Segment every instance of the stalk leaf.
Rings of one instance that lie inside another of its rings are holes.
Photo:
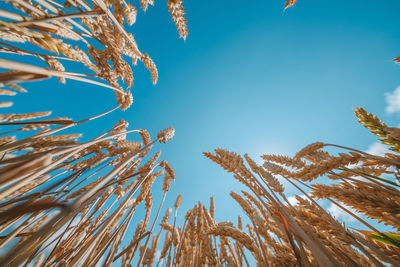
[[[397,244],[400,244],[400,234],[386,233],[382,233],[385,235],[382,235],[376,232],[361,230],[355,229],[358,231],[371,238],[375,240],[386,244],[397,248],[400,248],[400,246]]]

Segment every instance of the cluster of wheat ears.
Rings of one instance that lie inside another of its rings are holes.
[[[237,222],[215,222],[213,197],[208,208],[200,202],[186,213],[183,225],[176,224],[177,212],[182,200],[179,194],[174,206],[174,217],[170,207],[162,219],[159,215],[175,174],[169,162],[159,159],[161,152],[151,153],[152,147],[158,143],[165,143],[174,136],[174,128],[162,129],[153,141],[146,130],[128,130],[128,123],[122,119],[107,131],[90,141],[78,142],[79,134],[58,134],[64,130],[101,117],[119,108],[126,110],[133,102],[129,89],[133,84],[133,73],[131,67],[141,61],[149,69],[153,83],[157,82],[157,69],[149,55],[140,51],[132,34],[125,29],[136,21],[137,8],[125,0],[7,0],[1,5],[8,6],[0,10],[0,52],[14,55],[15,61],[0,58],[0,95],[10,96],[26,92],[21,83],[57,77],[61,83],[68,79],[93,84],[113,90],[118,103],[115,108],[96,116],[75,121],[68,118],[42,119],[52,112],[36,112],[21,114],[0,114],[0,125],[7,128],[0,137],[0,266],[109,266],[113,265],[212,266],[364,266],[400,266],[400,236],[394,232],[381,232],[364,219],[371,218],[399,232],[400,218],[399,168],[400,164],[400,129],[388,127],[376,117],[361,108],[355,110],[358,120],[394,152],[381,157],[350,148],[318,142],[305,147],[293,157],[274,155],[262,155],[264,163],[260,167],[247,155],[241,156],[223,149],[216,149],[214,153],[206,152],[205,156],[222,167],[248,189],[240,194],[232,192],[231,196],[240,206],[247,217],[244,221],[239,215]],[[348,229],[320,206],[320,198],[329,201],[364,225],[365,229]],[[181,0],[168,0],[168,9],[181,37],[185,39],[188,33]],[[152,186],[156,178],[163,175],[162,199],[153,215]],[[296,205],[291,204],[285,195],[282,180],[300,190]],[[85,65],[89,74],[66,71],[63,63],[69,61]],[[31,57],[44,63],[33,65],[22,63],[21,57]],[[140,0],[140,7],[145,11],[154,0]],[[0,108],[13,106],[11,101],[1,101]],[[133,221],[138,222],[135,231],[128,230]],[[297,1],[287,0],[285,8],[293,6]],[[329,183],[318,183],[321,177],[329,177]],[[138,137],[127,140],[127,135],[135,133]],[[342,152],[334,154],[329,153],[329,149]]]

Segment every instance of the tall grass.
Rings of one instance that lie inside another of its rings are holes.
[[[149,69],[153,83],[157,82],[158,75],[156,66],[148,54],[140,51],[132,34],[126,31],[127,27],[135,23],[137,11],[135,6],[125,1],[81,0],[60,2],[49,0],[23,1],[7,1],[8,7],[0,12],[0,52],[14,55],[15,60],[0,59],[0,68],[6,69],[0,73],[1,95],[11,96],[28,91],[20,85],[28,81],[37,81],[56,76],[62,84],[68,79],[93,84],[113,90],[117,99],[117,107],[102,114],[77,121],[66,118],[43,119],[52,112],[35,112],[23,114],[2,114],[0,123],[3,128],[0,139],[0,230],[1,266],[33,265],[38,266],[62,265],[75,266],[93,266],[99,263],[108,266],[117,261],[127,265],[135,258],[143,258],[145,251],[138,248],[142,241],[147,245],[170,185],[175,176],[173,169],[166,160],[159,160],[161,152],[152,153],[152,147],[157,143],[165,143],[174,136],[173,127],[160,131],[154,140],[145,129],[128,129],[128,123],[122,120],[92,140],[82,142],[78,141],[80,134],[62,134],[65,130],[104,116],[118,108],[125,110],[132,104],[132,95],[129,89],[133,84],[133,67],[139,60]],[[186,38],[187,32],[181,1],[169,1],[168,6],[181,38]],[[154,220],[149,221],[153,205],[151,189],[153,181],[164,174],[163,200],[155,204],[158,210]],[[66,70],[63,62],[73,61],[86,67],[87,72],[77,73]],[[139,6],[145,11],[154,2],[142,0]],[[140,221],[135,233],[128,230],[133,220]],[[24,63],[25,57],[33,57],[39,63],[35,65]],[[11,100],[0,103],[3,108],[13,106]],[[134,216],[144,203],[144,215]]]
[[[113,265],[132,266],[252,266],[255,262],[259,266],[400,266],[400,236],[395,232],[382,232],[379,227],[384,224],[399,232],[400,212],[399,169],[400,129],[389,127],[374,116],[361,108],[355,110],[358,120],[394,152],[382,156],[372,155],[355,149],[319,142],[307,146],[292,157],[277,155],[262,155],[263,164],[259,165],[246,154],[242,156],[221,148],[203,154],[222,167],[248,189],[241,192],[231,192],[231,196],[241,207],[237,222],[216,222],[215,217],[215,203],[211,196],[209,209],[201,201],[187,212],[183,224],[176,222],[183,195],[178,196],[173,208],[169,208],[163,218],[159,220],[161,209],[175,174],[169,163],[160,159],[160,152],[151,152],[154,145],[168,141],[175,135],[172,127],[162,130],[153,141],[144,129],[128,129],[127,121],[121,120],[107,131],[88,141],[79,141],[80,134],[67,134],[63,131],[91,120],[99,119],[118,108],[125,110],[133,103],[129,89],[133,84],[133,66],[140,60],[149,70],[153,83],[157,82],[157,68],[147,53],[141,53],[133,36],[126,29],[136,21],[137,7],[123,0],[68,0],[63,3],[52,0],[10,0],[8,10],[0,10],[0,52],[14,54],[15,60],[0,59],[0,68],[7,69],[0,73],[0,95],[12,96],[26,91],[20,83],[55,77],[61,82],[72,79],[110,89],[116,94],[117,103],[115,108],[98,115],[77,121],[67,118],[46,118],[52,112],[36,112],[21,114],[1,114],[0,165],[0,266],[109,266]],[[361,223],[362,229],[346,228],[320,205],[320,198],[329,201]],[[168,9],[181,37],[185,39],[188,33],[181,0],[167,0]],[[154,181],[163,174],[162,201],[154,205],[151,191]],[[62,62],[73,61],[86,67],[87,73],[67,72]],[[282,180],[291,185],[299,191],[296,203],[289,201]],[[23,63],[23,57],[34,57],[43,63],[36,65]],[[152,0],[139,0],[140,8],[146,11]],[[0,107],[4,108],[12,106],[12,101],[2,101]],[[297,1],[287,0],[284,8],[292,7]],[[321,184],[321,177],[327,177],[331,182]],[[378,223],[371,225],[366,218],[375,219]],[[134,221],[138,222],[135,231],[130,231]],[[241,214],[249,218],[243,221]]]
[[[160,259],[169,266],[251,266],[255,263],[260,266],[400,266],[400,238],[399,232],[400,218],[399,148],[400,140],[398,134],[400,129],[388,127],[375,116],[358,107],[355,112],[359,122],[379,137],[382,142],[391,146],[392,153],[387,153],[383,156],[372,155],[358,150],[337,145],[319,142],[311,144],[301,150],[292,157],[277,155],[262,155],[263,162],[260,166],[246,154],[242,156],[224,149],[215,149],[214,153],[204,152],[205,156],[219,165],[248,189],[240,192],[231,192],[231,196],[241,208],[237,222],[217,222],[214,218],[215,214],[214,199],[211,197],[209,209],[200,202],[186,213],[183,226],[175,227],[163,219],[162,227],[166,233],[163,251],[173,251],[172,261],[162,252]],[[360,229],[346,226],[333,217],[328,211],[321,206],[321,199],[330,202],[362,225]],[[295,204],[286,197],[283,181],[297,189],[298,195]],[[384,225],[390,226],[395,232],[383,232],[379,230]],[[245,214],[249,223],[245,225],[240,214]],[[373,227],[367,218],[376,220]],[[329,178],[329,182],[321,177]]]
[[[201,241],[210,244],[212,249],[208,251],[207,257],[195,256],[194,260],[220,262],[234,262],[234,266],[246,261],[246,254],[242,253],[243,249],[248,250],[260,266],[285,266],[289,265],[310,266],[381,266],[385,263],[399,267],[400,237],[397,233],[380,232],[380,225],[389,225],[395,231],[399,231],[400,216],[398,170],[400,163],[398,154],[400,141],[398,134],[400,129],[388,127],[376,117],[359,107],[355,112],[361,124],[377,135],[383,143],[390,145],[393,152],[382,156],[372,155],[355,149],[319,142],[309,145],[292,157],[277,155],[262,155],[263,165],[258,165],[247,155],[241,156],[223,149],[216,149],[213,153],[207,152],[203,154],[232,174],[234,178],[246,186],[248,190],[238,194],[232,191],[231,196],[240,205],[250,222],[244,231],[240,219],[235,227],[233,223],[216,224],[205,210],[201,211],[196,207],[196,216],[200,216],[202,221],[196,225],[209,241]],[[319,203],[320,199],[328,200],[358,221],[363,225],[363,229],[348,229],[329,214]],[[282,181],[286,181],[297,189],[299,194],[296,205],[288,201]],[[336,155],[328,152],[331,147],[343,150]],[[377,226],[373,226],[365,220],[367,218],[378,220]],[[220,236],[220,245],[212,245],[216,236]],[[319,183],[322,177],[330,178],[330,182]],[[225,242],[228,236],[233,243]],[[223,252],[229,247],[230,253]],[[197,247],[205,246],[200,242]]]

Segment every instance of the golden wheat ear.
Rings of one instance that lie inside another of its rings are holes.
[[[133,71],[132,66],[140,59],[150,71],[152,82],[156,84],[158,77],[157,69],[152,59],[145,53],[140,52],[133,35],[126,31],[125,24],[133,25],[136,21],[137,10],[134,5],[124,0],[112,1],[95,0],[87,2],[81,1],[66,1],[65,6],[53,1],[40,0],[37,5],[24,1],[13,1],[9,3],[9,10],[0,10],[0,15],[7,20],[0,20],[0,38],[5,41],[0,43],[0,52],[14,54],[18,56],[28,56],[37,58],[44,62],[50,69],[39,66],[25,66],[20,62],[1,62],[8,65],[9,72],[0,73],[0,83],[13,83],[38,80],[54,76],[58,78],[64,84],[67,78],[111,88],[115,91],[118,104],[125,111],[132,103],[132,95],[128,89],[133,86]],[[186,38],[187,34],[186,22],[181,1],[168,2],[171,15],[178,28],[181,37]],[[90,73],[74,73],[66,70],[63,61],[73,61],[86,67]],[[154,4],[154,0],[141,0],[140,5],[145,10]],[[40,53],[34,52],[27,48],[26,43],[29,43],[40,48],[45,51]],[[11,105],[8,103],[2,103],[3,108]],[[101,79],[106,83],[100,82],[96,79]]]
[[[171,15],[172,18],[175,23],[178,30],[178,32],[181,38],[186,39],[188,35],[188,31],[185,16],[184,18],[185,13],[183,9],[182,0],[168,0],[167,5],[168,3],[168,10],[170,11]]]
[[[292,7],[296,4],[298,0],[286,0],[284,8],[284,11],[288,8]]]

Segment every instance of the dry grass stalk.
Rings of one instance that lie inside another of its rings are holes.
[[[0,39],[4,40],[0,47],[0,52],[34,56],[49,66],[51,70],[41,67],[2,60],[1,66],[9,70],[0,74],[0,82],[16,90],[25,90],[14,83],[36,80],[54,76],[64,83],[67,78],[109,87],[115,91],[118,103],[122,109],[127,109],[132,103],[132,96],[129,90],[122,90],[123,85],[129,89],[133,84],[133,75],[132,66],[128,63],[128,59],[135,63],[139,59],[150,70],[153,83],[157,82],[157,68],[147,53],[140,52],[133,36],[124,29],[125,23],[131,25],[136,22],[136,7],[124,0],[120,1],[105,1],[100,0],[86,1],[67,1],[65,6],[54,1],[38,0],[38,4],[19,0],[9,2],[10,7],[6,10],[0,10]],[[182,38],[186,38],[187,34],[186,21],[183,16],[182,1],[167,2],[172,18],[176,24]],[[91,74],[67,72],[61,61],[71,60],[84,65]],[[39,54],[27,49],[25,43],[30,43],[43,49],[48,53]],[[145,11],[148,5],[155,2],[142,0],[140,4]],[[11,90],[1,89],[1,94],[16,94]],[[108,85],[99,82],[90,77],[98,78],[106,81]]]
[[[0,247],[8,250],[0,259],[1,266],[28,264],[36,266],[73,265],[95,266],[101,262],[107,266],[119,261],[124,266],[134,264],[152,266],[155,262],[161,234],[166,231],[159,260],[167,266],[251,266],[251,261],[247,257],[251,254],[258,266],[383,266],[383,262],[399,267],[400,243],[388,233],[381,233],[343,205],[347,205],[371,218],[398,230],[400,194],[397,183],[400,155],[373,156],[357,150],[320,142],[309,145],[291,157],[276,155],[263,155],[263,166],[258,166],[246,153],[243,158],[237,154],[220,148],[203,154],[222,167],[248,188],[250,192],[242,191],[244,197],[234,192],[230,193],[244,211],[251,223],[244,226],[240,215],[236,228],[232,222],[215,222],[215,200],[210,198],[210,211],[200,202],[186,213],[183,227],[177,226],[176,217],[183,195],[177,197],[173,224],[169,223],[172,211],[168,209],[157,235],[153,232],[171,182],[176,175],[168,162],[159,160],[160,153],[147,157],[155,143],[165,143],[174,136],[174,128],[168,128],[159,132],[154,141],[146,130],[127,130],[128,123],[122,120],[108,131],[90,141],[82,142],[76,140],[80,135],[53,135],[58,132],[105,115],[111,111],[77,122],[63,118],[37,121],[51,112],[38,112],[0,115],[1,125],[11,128],[0,136],[0,234]],[[28,1],[14,0],[9,2],[11,10],[0,10],[0,52],[23,56],[35,57],[43,62],[42,66],[30,65],[15,61],[0,59],[0,67],[8,70],[0,73],[0,95],[12,96],[25,91],[18,83],[56,77],[62,82],[71,79],[112,89],[116,95],[118,108],[126,109],[134,102],[129,88],[133,86],[133,67],[139,59],[149,69],[153,83],[157,82],[158,72],[155,64],[148,54],[140,51],[133,36],[123,26],[136,23],[137,8],[124,0],[68,1],[63,5],[51,0],[36,0],[36,5]],[[360,122],[396,153],[400,152],[400,129],[389,127],[373,115],[360,108],[355,111]],[[379,242],[368,234],[362,235],[343,226],[318,204],[313,198],[327,199],[374,231],[385,243]],[[169,0],[167,5],[180,36],[185,39],[188,33],[181,0]],[[163,197],[153,221],[151,221],[153,183],[164,171],[165,175],[163,185]],[[292,205],[285,196],[282,178],[290,182],[312,202],[299,197],[297,205]],[[86,66],[88,73],[66,72],[63,61],[74,61]],[[143,206],[145,213],[134,234],[127,231],[137,209]],[[324,150],[333,145],[345,151],[335,156]],[[27,49],[26,42],[46,51],[42,55]],[[323,176],[327,176],[333,182],[328,185],[315,184]],[[154,4],[153,0],[141,0],[140,5],[143,10]],[[136,132],[141,136],[134,141],[127,140],[127,134]],[[297,0],[287,0],[284,9],[295,6]],[[18,139],[22,131],[31,133],[27,138]],[[12,106],[11,101],[0,102],[2,108]]]
[[[26,227],[24,231],[33,233],[25,241],[17,243],[14,248],[7,248],[11,251],[1,258],[2,264],[17,264],[44,254],[36,254],[45,241],[53,239],[56,243],[63,244],[62,251],[56,248],[52,254],[45,257],[43,264],[64,261],[73,263],[84,262],[97,262],[101,260],[100,254],[94,251],[105,251],[108,246],[112,248],[106,258],[113,259],[122,240],[128,238],[124,221],[128,219],[124,214],[133,214],[132,204],[136,207],[147,198],[152,182],[161,172],[153,172],[154,168],[159,165],[154,162],[156,158],[144,163],[152,167],[146,169],[147,174],[142,177],[140,183],[134,183],[134,187],[129,183],[124,186],[119,185],[119,191],[111,190],[113,183],[107,183],[112,180],[118,181],[124,174],[124,168],[131,170],[129,163],[134,159],[143,159],[140,155],[142,151],[155,142],[166,142],[163,136],[147,145],[141,143],[141,149],[125,152],[109,154],[105,157],[96,158],[92,156],[102,150],[109,151],[117,149],[120,140],[114,136],[126,136],[127,130],[117,134],[113,129],[94,142],[66,144],[65,140],[79,137],[79,135],[52,135],[40,138],[31,138],[24,141],[25,145],[9,150],[9,154],[14,154],[13,163],[0,162],[4,166],[1,178],[4,185],[8,184],[12,186],[1,189],[3,211],[0,215],[2,221],[7,220],[11,221],[26,214],[32,214],[30,218],[39,218],[41,209],[48,214],[55,212],[55,208],[61,206],[63,210],[57,220],[43,220],[39,223]],[[35,160],[30,159],[26,164],[26,151],[32,147],[37,148],[38,141],[46,143],[53,150],[42,152],[36,152],[37,156]],[[96,161],[100,161],[109,172],[103,179],[92,175],[87,171],[98,169]],[[60,238],[55,235],[58,229],[73,222],[75,230],[65,232]],[[26,183],[27,179],[36,183],[17,198],[15,193]],[[42,177],[36,173],[50,174],[66,168],[72,173],[61,172],[65,174],[51,179],[48,175]],[[80,166],[76,164],[91,157],[95,159],[90,167],[87,163]],[[110,164],[116,157],[122,157],[122,161],[115,166]],[[105,147],[87,144],[103,144],[98,140],[109,140]],[[128,187],[132,187],[126,196],[118,192]],[[111,191],[119,195],[115,200],[109,199]],[[44,205],[48,196],[58,200]],[[38,194],[32,192],[39,186],[44,189]],[[111,207],[120,206],[111,214],[107,214]],[[51,231],[47,231],[49,223],[56,223]],[[132,198],[139,188],[141,190],[136,199]],[[114,237],[111,241],[105,241],[105,237]],[[94,240],[104,240],[94,246]],[[75,221],[78,216],[82,216],[79,222]],[[69,168],[68,164],[73,164],[74,168]],[[151,210],[151,205],[147,205],[147,210]],[[8,142],[17,142],[11,138]],[[55,178],[58,182],[53,186]],[[103,186],[108,184],[108,190]],[[15,231],[12,236],[18,236]],[[91,216],[87,211],[92,210]],[[17,259],[14,255],[21,255]],[[55,148],[58,152],[53,154]],[[107,196],[103,195],[107,191]]]
[[[393,266],[399,266],[400,262],[395,254],[400,252],[400,243],[388,233],[382,233],[364,221],[364,217],[375,219],[378,224],[390,225],[394,230],[398,230],[399,220],[399,187],[396,183],[396,173],[400,162],[397,154],[388,154],[383,157],[368,154],[354,149],[318,142],[305,147],[292,158],[284,156],[268,155],[261,156],[265,161],[262,167],[258,166],[248,155],[244,155],[249,167],[245,166],[241,157],[235,153],[220,149],[215,149],[215,154],[206,152],[205,156],[217,163],[252,191],[252,194],[242,191],[248,200],[233,192],[230,194],[239,204],[254,226],[247,225],[247,239],[240,234],[243,228],[241,218],[238,222],[238,228],[226,223],[211,226],[206,230],[209,234],[229,236],[237,240],[241,238],[243,247],[253,253],[255,261],[260,265],[280,266],[288,264],[303,266],[321,265],[326,266],[383,266],[384,261]],[[361,235],[345,227],[331,216],[327,211],[317,204],[314,199],[327,199],[369,228],[388,243],[391,247],[366,236]],[[397,134],[400,129],[388,127],[374,116],[361,109],[357,109],[356,114],[362,124],[379,136],[382,142],[392,146],[392,150],[397,152]],[[226,251],[226,239],[224,244],[214,244],[214,250],[219,250],[223,257],[222,262],[232,262],[241,266],[245,259],[239,249]],[[313,201],[311,202],[298,197],[296,206],[291,205],[286,198],[279,179],[285,179],[299,189],[301,194]],[[338,147],[346,151],[335,156],[322,149],[331,146]],[[333,181],[328,184],[317,184],[321,176],[326,176]],[[343,203],[364,214],[361,218],[346,208]],[[276,177],[269,173],[266,169],[276,175]],[[389,174],[393,178],[386,178]]]
[[[67,1],[63,4],[48,0],[39,0],[35,2],[15,0],[7,3],[7,10],[0,10],[0,52],[14,54],[17,60],[0,59],[0,66],[7,71],[0,73],[0,95],[13,96],[20,92],[27,92],[18,83],[56,77],[63,83],[70,79],[93,84],[111,89],[116,93],[118,106],[110,111],[76,122],[66,118],[38,120],[52,112],[36,112],[21,114],[0,114],[1,125],[11,128],[0,136],[0,150],[2,154],[0,161],[0,231],[3,235],[0,246],[7,251],[0,259],[2,266],[11,265],[32,264],[36,266],[63,265],[82,265],[93,266],[101,262],[107,265],[120,259],[128,265],[134,259],[141,240],[153,236],[152,246],[148,252],[143,250],[144,264],[151,265],[154,259],[159,237],[152,234],[158,215],[175,174],[170,164],[165,161],[158,162],[160,153],[149,159],[145,158],[155,143],[166,143],[174,136],[174,129],[170,127],[159,132],[156,139],[152,141],[147,130],[127,130],[128,124],[122,120],[108,131],[89,141],[82,142],[77,140],[81,135],[54,135],[61,131],[101,117],[118,108],[125,110],[132,104],[132,95],[128,88],[133,86],[133,67],[139,59],[150,70],[153,83],[157,82],[158,74],[156,66],[147,53],[140,52],[133,36],[125,30],[125,22],[130,25],[136,23],[136,6],[123,0],[109,1],[96,0],[90,1]],[[167,173],[164,186],[164,196],[150,230],[147,232],[152,206],[151,188],[155,179],[163,173],[163,168]],[[127,230],[135,212],[144,203],[146,213],[139,231],[133,236]],[[88,73],[75,73],[67,71],[64,65],[65,60],[86,66]],[[28,65],[17,59],[23,56],[39,58],[39,65]],[[135,132],[141,135],[134,141],[127,140],[127,135]],[[172,12],[178,27],[182,27],[182,19],[177,17],[178,12]],[[45,52],[35,53],[28,44],[39,47]],[[0,106],[4,108],[12,105],[11,101],[3,101]],[[146,8],[153,1],[141,1],[142,7]],[[19,140],[21,132],[29,132],[29,136]],[[131,243],[124,249],[120,249],[127,241]]]

